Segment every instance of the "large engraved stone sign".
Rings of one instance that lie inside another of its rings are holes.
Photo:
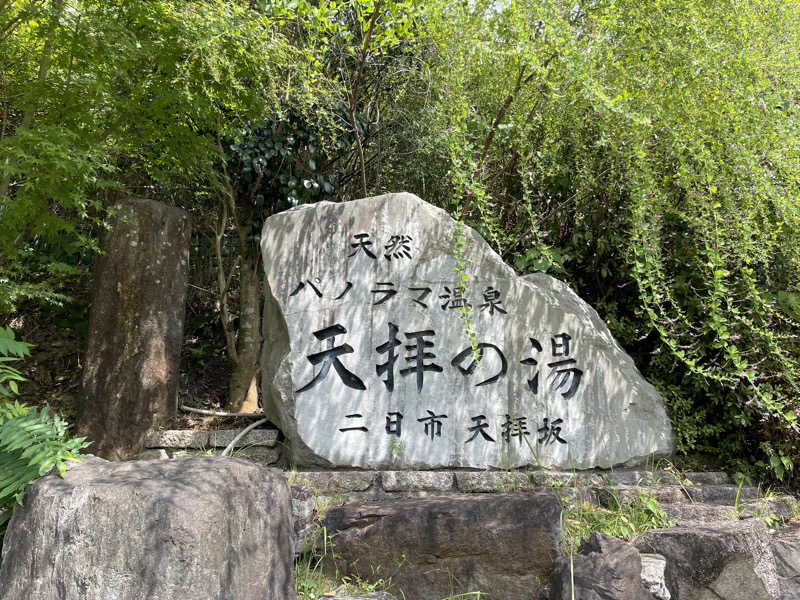
[[[262,368],[265,411],[284,430],[295,464],[375,468],[516,467],[526,465],[580,469],[628,464],[672,451],[671,428],[660,395],[641,375],[593,309],[560,282],[542,274],[520,279],[474,230],[460,226],[443,211],[410,194],[392,194],[345,203],[321,203],[299,207],[268,218],[263,230],[262,247],[267,280]]]

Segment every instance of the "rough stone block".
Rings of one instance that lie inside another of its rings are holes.
[[[181,449],[188,448],[195,449],[199,449],[208,447],[209,431],[187,430],[160,430],[151,432],[147,436],[145,442],[145,448],[158,448]]]
[[[555,471],[541,470],[530,473],[531,479],[537,486],[556,488],[561,487],[586,486],[594,486],[606,483],[605,474],[592,471],[581,472],[577,471]]]
[[[665,486],[660,486],[645,488],[648,492],[654,496],[658,502],[662,504],[687,502],[691,501],[691,497],[687,496],[687,492],[688,488],[684,486],[674,485],[667,485]],[[638,489],[634,487],[634,492],[638,495]],[[695,501],[698,501],[695,497]]]
[[[416,471],[386,471],[381,474],[381,483],[384,490],[388,492],[431,491],[452,491],[454,483],[454,476],[452,472]]]
[[[527,473],[517,472],[485,471],[483,472],[456,472],[456,486],[459,491],[472,493],[479,492],[508,492],[534,489],[536,486]]]
[[[684,524],[695,521],[703,522],[720,521],[733,518],[733,511],[732,507],[721,505],[714,505],[701,503],[678,502],[661,504],[661,507],[669,518],[680,524]]]
[[[295,537],[294,544],[294,551],[295,557],[316,547],[316,542],[325,541],[316,539],[319,532],[319,525],[315,521],[316,514],[315,497],[311,489],[300,485],[292,485],[291,490],[291,497],[293,528]]]
[[[789,497],[752,500],[741,503],[738,505],[739,518],[773,518],[780,521],[787,521],[797,514],[794,508],[796,500],[789,496]]]
[[[142,449],[146,432],[167,422],[176,414],[180,355],[183,338],[184,307],[187,282],[190,224],[187,212],[150,200],[127,200],[117,205],[112,228],[101,236],[101,249],[93,269],[93,285],[87,348],[82,377],[82,401],[79,408],[78,429],[92,443],[91,452],[104,458],[124,459],[133,457]]]
[[[687,472],[682,475],[691,482],[700,485],[704,484],[719,485],[728,484],[732,483],[731,476],[727,473],[719,471],[706,471],[702,472]]]
[[[274,429],[254,429],[249,432],[241,439],[237,442],[236,447],[239,448],[257,446],[261,446],[274,447],[276,443],[278,434],[278,430]],[[242,430],[215,430],[209,432],[209,445],[213,447],[227,447],[230,443]]]
[[[776,566],[780,591],[780,600],[800,600],[800,522],[794,522],[779,530],[772,536],[771,547]]]
[[[672,483],[673,479],[671,475],[663,471],[629,470],[616,470],[602,474],[603,478],[608,482],[615,484],[628,485],[632,486],[639,485],[649,485],[659,481]]]
[[[732,506],[736,504],[738,497],[738,502],[742,503],[749,500],[754,500],[759,496],[759,492],[758,488],[751,486],[739,486],[731,484],[723,485],[702,485],[686,487],[686,489],[694,501],[709,504],[722,504]]]
[[[679,600],[686,598],[723,598],[727,600],[778,600],[779,589],[774,558],[770,546],[770,540],[765,524],[758,520],[750,519],[742,521],[693,522],[687,525],[664,529],[651,530],[642,534],[633,544],[642,552],[661,554],[666,559],[665,580],[672,597]]]
[[[560,568],[553,579],[550,600],[652,600],[652,595],[644,587],[641,580],[642,564],[639,553],[634,547],[616,538],[601,533],[593,533],[590,538],[582,543],[578,554],[568,559],[560,559]]]
[[[362,492],[371,488],[376,481],[377,473],[373,472],[349,471],[310,471],[306,472],[298,472],[293,475],[296,484],[311,488],[315,494],[333,494],[351,492]]]
[[[643,587],[650,592],[655,600],[671,600],[671,595],[666,586],[665,579],[666,558],[657,554],[640,553],[641,567],[641,579]]]
[[[170,457],[165,449],[161,448],[157,449],[148,449],[143,451],[137,456],[137,460],[168,460]]]
[[[507,494],[453,495],[365,504],[350,504],[329,509],[324,524],[334,541],[334,550],[326,559],[326,568],[349,576],[359,576],[371,581],[379,577],[392,580],[394,586],[390,591],[398,596],[416,600],[440,600],[459,593],[479,591],[485,600],[526,600],[539,597],[551,575],[560,551],[560,504],[551,494],[513,493]]]
[[[51,475],[35,481],[26,491],[24,506],[17,506],[6,533],[0,570],[0,600],[139,600],[146,598],[165,600],[230,600],[294,599],[290,493],[282,473],[238,459],[204,456],[164,461],[137,461],[110,463],[94,457],[71,467],[64,480]]]
[[[253,446],[234,451],[232,455],[236,457],[243,458],[261,464],[265,466],[272,465],[278,462],[281,456],[281,449],[263,446]]]

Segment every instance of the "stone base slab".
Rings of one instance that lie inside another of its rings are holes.
[[[536,471],[485,471],[463,470],[401,471],[330,470],[326,471],[290,471],[288,476],[292,485],[303,485],[313,489],[320,494],[331,494],[357,492],[372,492],[377,498],[382,494],[417,492],[439,492],[488,493],[531,490],[543,487],[549,487],[554,489],[581,486],[623,486],[624,490],[631,486],[652,486],[673,491],[684,500],[683,489],[690,489],[697,482],[697,494],[703,494],[701,486],[714,485],[716,489],[735,487],[727,483],[731,479],[727,473],[721,472],[692,473],[679,477],[667,471],[642,471],[638,470],[565,472],[540,470]],[[743,488],[743,493],[747,494],[750,488]]]
[[[161,430],[152,432],[146,437],[145,448],[150,449],[204,449],[218,447],[225,448],[241,430],[232,429],[228,430]],[[278,430],[274,429],[256,429],[251,431],[243,438],[237,442],[237,447],[245,447],[260,446],[273,447],[277,444]]]

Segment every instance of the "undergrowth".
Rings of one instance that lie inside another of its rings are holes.
[[[579,494],[576,498],[562,497],[562,542],[565,553],[571,555],[576,554],[582,540],[596,532],[608,534],[626,541],[631,541],[649,529],[671,527],[675,523],[659,505],[654,496],[641,488],[635,496],[626,497],[620,495],[618,491],[607,492],[604,503],[595,503]]]
[[[70,436],[68,423],[56,415],[50,413],[47,406],[41,409],[14,402],[5,401],[0,404],[0,512],[0,546],[15,503],[21,504],[25,488],[37,478],[56,468],[62,477],[65,473],[67,461],[77,459],[81,450],[90,445],[83,438]]]
[[[15,503],[22,504],[23,493],[28,484],[55,468],[63,476],[66,469],[66,462],[77,458],[82,450],[89,445],[84,438],[70,436],[68,423],[55,414],[51,413],[49,407],[38,408],[8,398],[18,393],[17,382],[25,381],[20,372],[8,363],[28,357],[30,345],[15,339],[13,331],[9,328],[0,328],[0,471],[0,547]]]

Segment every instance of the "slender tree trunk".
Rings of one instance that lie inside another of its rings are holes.
[[[360,93],[363,73],[367,60],[368,50],[383,3],[383,0],[378,0],[374,8],[370,21],[369,27],[362,46],[361,57],[354,83],[350,91],[349,114],[351,124],[357,148],[361,173],[362,192],[365,198],[368,194],[366,175],[366,164],[363,146],[355,115]]]
[[[258,412],[258,394],[257,379],[262,340],[261,329],[261,313],[262,283],[259,259],[255,256],[242,259],[240,266],[239,315],[239,324],[236,345],[236,359],[233,363],[233,369],[229,382],[229,397],[227,409],[232,412]]]

